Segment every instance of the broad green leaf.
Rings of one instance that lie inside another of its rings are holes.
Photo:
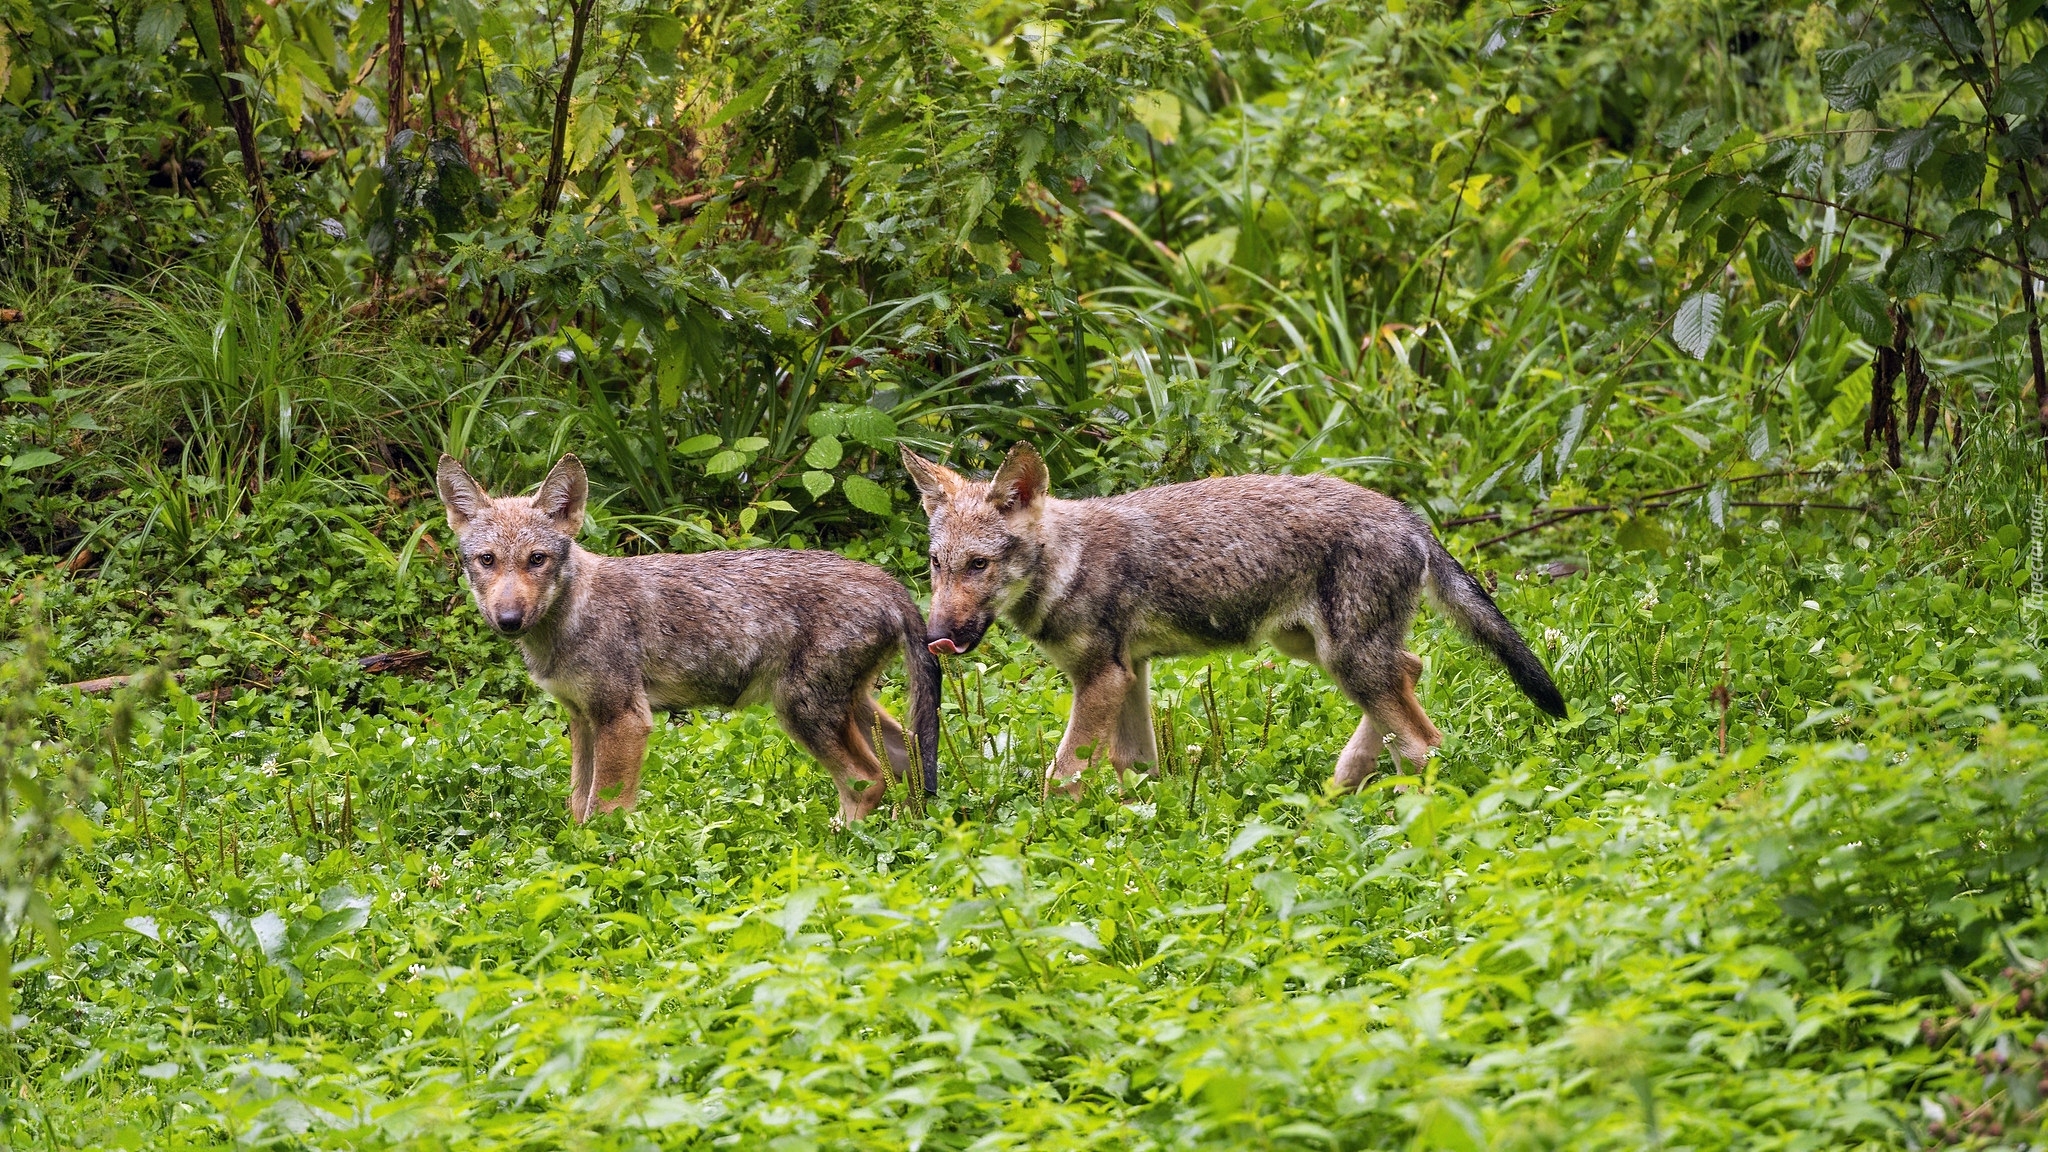
[[[1043,264],[1050,260],[1047,230],[1037,212],[1023,203],[1013,203],[1004,207],[1000,220],[1001,230],[1005,238],[1025,257]]]
[[[814,498],[822,498],[834,487],[835,481],[831,473],[818,470],[808,470],[802,476],[802,483],[807,492]]]
[[[869,405],[849,409],[842,414],[844,435],[868,447],[879,449],[889,448],[898,439],[897,423],[886,413]]]
[[[804,454],[804,461],[814,469],[830,469],[836,467],[844,456],[844,450],[840,442],[832,436],[820,436]]]
[[[732,446],[733,450],[744,453],[750,453],[757,452],[768,447],[770,442],[767,438],[755,436],[741,438],[735,441]]]
[[[849,503],[858,509],[879,516],[888,516],[894,507],[889,491],[864,476],[854,474],[843,478],[842,489]]]
[[[1800,287],[1800,278],[1795,264],[1799,242],[1796,238],[1776,229],[1759,229],[1751,243],[1751,262],[1758,275],[1766,279],[1795,289]]]
[[[678,454],[687,456],[701,454],[719,446],[722,442],[722,438],[713,433],[703,433],[689,438],[678,444],[675,450]]]
[[[746,457],[740,452],[730,449],[726,449],[711,457],[705,465],[705,473],[712,475],[722,475],[739,470],[746,463]]]
[[[1864,281],[1847,280],[1837,286],[1829,295],[1829,301],[1836,315],[1849,330],[1873,346],[1890,346],[1893,334],[1893,321],[1889,314],[1885,296],[1876,286]]]
[[[62,457],[52,451],[38,448],[25,451],[13,456],[9,461],[7,467],[9,472],[20,472],[44,467],[61,462]]]
[[[142,8],[135,21],[133,33],[136,56],[141,59],[159,58],[175,40],[184,23],[181,6],[169,0],[152,0]]]
[[[1182,111],[1180,101],[1173,93],[1162,90],[1153,89],[1138,92],[1129,97],[1132,116],[1159,145],[1169,145],[1175,142],[1180,128]]]
[[[845,429],[844,417],[840,413],[830,410],[820,410],[811,414],[806,421],[806,427],[812,436],[821,438],[841,435]]]
[[[1718,334],[1721,324],[1724,302],[1721,296],[1711,291],[1702,290],[1691,295],[1681,302],[1672,324],[1672,338],[1675,345],[1697,359],[1703,359]]]

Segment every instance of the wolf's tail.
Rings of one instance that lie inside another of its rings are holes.
[[[915,736],[915,749],[922,771],[924,794],[929,797],[938,792],[939,707],[942,689],[940,662],[927,646],[925,621],[915,605],[906,603],[901,622],[903,650],[909,687],[910,732]]]
[[[1427,574],[1428,588],[1432,598],[1466,635],[1483,647],[1500,662],[1516,685],[1544,712],[1561,719],[1567,716],[1566,703],[1542,662],[1498,608],[1486,589],[1455,560],[1436,538],[1425,530],[1429,551]]]

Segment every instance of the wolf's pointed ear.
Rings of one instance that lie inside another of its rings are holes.
[[[588,497],[588,484],[586,471],[575,454],[565,454],[557,463],[543,482],[533,499],[534,507],[548,517],[556,529],[573,538],[581,528]]]
[[[964,482],[958,474],[913,452],[906,446],[900,446],[901,454],[906,468],[919,490],[923,506],[928,514],[934,512],[951,498]]]
[[[1019,441],[1010,451],[1003,464],[989,482],[988,501],[1005,515],[1037,511],[1049,488],[1049,476],[1045,463],[1031,443]]]
[[[489,501],[488,495],[453,456],[444,453],[440,456],[437,471],[437,486],[451,530],[460,532],[467,524]]]

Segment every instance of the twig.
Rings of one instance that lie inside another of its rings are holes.
[[[416,670],[432,663],[430,653],[413,649],[401,649],[358,657],[358,667],[367,674],[397,673]],[[113,692],[151,673],[137,673],[109,676],[65,684],[63,688],[90,695]],[[215,702],[229,698],[240,687],[268,687],[272,682],[272,674],[260,674],[240,685],[219,687],[195,694],[194,699]],[[171,672],[171,679],[182,682],[187,672]]]
[[[1476,547],[1481,549],[1496,545],[1528,533],[1540,530],[1577,517],[1632,508],[1636,509],[1655,510],[1670,507],[1675,501],[1664,500],[1619,504],[1581,505],[1558,510],[1556,514],[1542,520],[1482,541]],[[1729,501],[1735,507],[1822,509],[1870,512],[1870,506],[1813,501]]]

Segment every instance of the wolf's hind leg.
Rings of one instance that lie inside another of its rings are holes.
[[[1346,790],[1356,790],[1373,774],[1381,752],[1382,736],[1368,713],[1361,721],[1339,756],[1332,782],[1335,787]]]
[[[839,798],[839,819],[847,824],[864,818],[878,808],[886,794],[889,777],[871,747],[868,731],[870,714],[859,691],[845,697],[831,691],[811,698],[792,691],[777,701],[777,711],[786,732],[828,770],[836,785]]]
[[[1420,660],[1396,643],[1368,641],[1342,647],[1332,652],[1325,666],[1349,696],[1365,710],[1368,721],[1382,738],[1389,733],[1393,738],[1388,744],[1398,760],[1418,770],[1444,739],[1422,709],[1413,689],[1422,667]],[[1354,743],[1367,733],[1363,725],[1353,736]],[[1346,757],[1340,756],[1339,773],[1345,770]],[[1347,756],[1353,745],[1347,744]]]
[[[588,794],[586,812],[630,811],[636,804],[639,782],[652,724],[651,714],[643,700],[636,708],[631,708],[595,729],[593,776]]]
[[[1147,661],[1134,661],[1132,665],[1133,682],[1126,692],[1118,719],[1112,753],[1113,764],[1121,772],[1138,764],[1147,765],[1154,776],[1158,771],[1158,756],[1149,689],[1149,665]]]

